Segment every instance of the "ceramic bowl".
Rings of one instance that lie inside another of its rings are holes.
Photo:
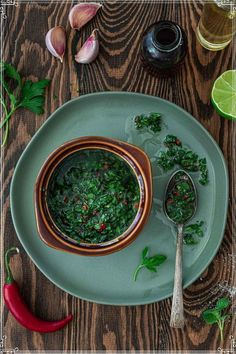
[[[108,254],[122,249],[135,240],[144,226],[148,218],[151,209],[152,201],[152,178],[151,165],[148,157],[140,148],[122,141],[101,137],[94,137],[81,137],[65,143],[58,148],[47,158],[40,171],[35,184],[35,212],[38,231],[41,238],[48,246],[61,250],[82,255],[95,256]],[[139,185],[140,191],[140,201],[136,216],[132,223],[123,234],[107,242],[95,244],[81,242],[79,243],[61,232],[55,224],[50,214],[47,204],[47,192],[50,178],[55,170],[62,161],[80,150],[96,149],[108,151],[119,156],[130,166],[133,171]]]

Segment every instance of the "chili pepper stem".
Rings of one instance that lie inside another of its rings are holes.
[[[6,276],[5,283],[7,284],[11,284],[14,280],[10,267],[10,253],[14,251],[18,253],[19,253],[19,249],[16,247],[12,247],[8,249],[5,254],[5,260]]]

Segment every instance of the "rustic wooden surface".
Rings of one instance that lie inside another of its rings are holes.
[[[84,41],[94,27],[100,28],[101,50],[98,58],[93,64],[75,68],[72,58],[72,48],[78,40],[78,35],[68,27],[68,15],[72,2],[30,1],[19,3],[18,7],[6,6],[7,18],[4,22],[4,60],[13,63],[24,76],[32,79],[48,77],[52,79],[51,87],[47,94],[45,115],[38,117],[29,112],[18,112],[12,120],[10,138],[5,153],[4,184],[4,246],[17,245],[21,250],[20,256],[16,257],[12,265],[15,276],[22,289],[23,296],[36,314],[46,319],[55,319],[63,317],[65,313],[74,313],[74,321],[62,331],[52,334],[43,334],[31,333],[19,326],[6,309],[4,311],[4,332],[7,336],[7,347],[12,348],[17,347],[23,352],[34,350],[110,350],[161,350],[166,353],[171,350],[184,350],[188,353],[192,350],[215,350],[220,346],[219,332],[215,326],[210,327],[204,324],[200,318],[201,311],[223,293],[218,284],[233,284],[231,263],[232,245],[233,203],[233,191],[232,174],[235,168],[235,123],[219,118],[209,101],[210,92],[213,81],[223,72],[232,67],[232,45],[220,52],[215,53],[204,50],[196,41],[195,31],[202,7],[201,1],[179,2],[105,2],[103,8],[94,20],[83,29],[78,45]],[[169,324],[171,304],[170,299],[146,306],[120,307],[97,305],[72,297],[59,289],[46,279],[34,265],[21,247],[13,227],[9,206],[9,187],[14,168],[22,152],[34,134],[51,113],[59,106],[73,97],[96,91],[115,90],[140,92],[162,97],[176,103],[187,110],[203,124],[219,144],[227,160],[231,178],[231,194],[227,224],[224,240],[216,257],[200,278],[184,291],[184,303],[187,322],[184,330],[170,329]],[[168,79],[154,78],[146,73],[140,65],[138,52],[141,34],[146,27],[159,19],[169,19],[179,22],[186,31],[189,42],[189,53],[184,65],[178,75]],[[45,34],[49,28],[59,24],[65,26],[68,34],[68,50],[63,65],[49,54],[45,47]],[[226,324],[224,348],[230,348],[231,321]]]

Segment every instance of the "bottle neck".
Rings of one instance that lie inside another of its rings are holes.
[[[174,50],[181,44],[182,40],[182,33],[180,27],[171,21],[159,21],[153,33],[153,43],[156,48],[160,51],[166,52],[170,52]]]

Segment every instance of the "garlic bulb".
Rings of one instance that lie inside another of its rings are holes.
[[[70,24],[73,29],[80,29],[95,16],[99,8],[103,6],[99,3],[82,3],[75,5],[70,11],[69,16],[69,20]]]
[[[52,55],[60,59],[61,62],[63,62],[63,57],[65,52],[66,46],[66,36],[65,29],[61,26],[56,26],[49,30],[46,35],[45,41],[48,49]]]
[[[75,56],[75,61],[79,63],[86,64],[88,64],[95,60],[98,54],[99,50],[98,30],[96,29],[94,29],[90,36],[83,45]]]

